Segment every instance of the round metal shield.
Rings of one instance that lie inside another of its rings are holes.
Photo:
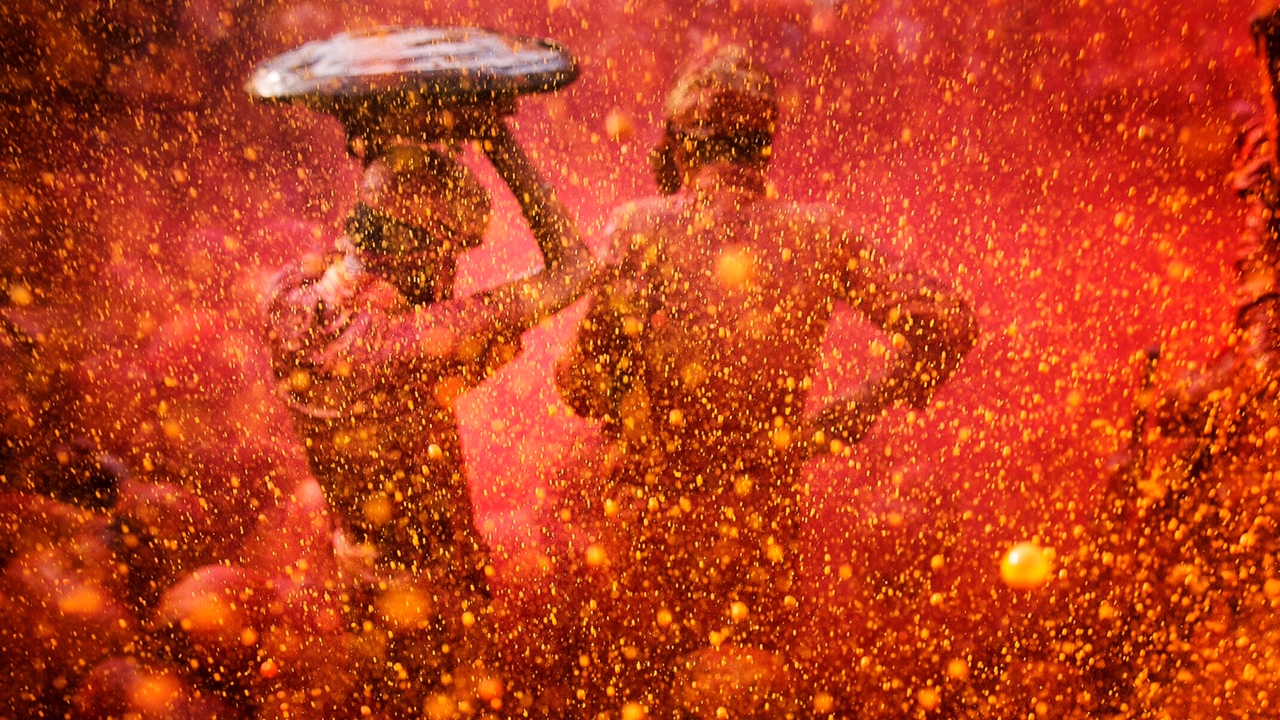
[[[326,40],[311,42],[259,64],[247,84],[249,93],[262,101],[309,101],[324,104],[392,94],[404,94],[444,102],[486,101],[560,89],[577,78],[577,65],[571,54],[556,42],[467,27],[384,27],[366,31],[343,33]]]

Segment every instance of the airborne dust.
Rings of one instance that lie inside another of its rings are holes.
[[[261,295],[279,266],[330,248],[354,202],[359,170],[334,119],[298,108],[255,106],[241,88],[254,63],[306,41],[376,24],[466,24],[558,39],[578,56],[582,76],[562,92],[523,99],[511,127],[599,252],[607,217],[619,203],[656,193],[646,156],[661,137],[662,100],[681,60],[726,41],[748,46],[778,81],[781,114],[767,192],[841,207],[855,227],[960,290],[979,323],[979,342],[923,410],[891,410],[859,444],[805,465],[798,515],[802,544],[787,665],[745,662],[751,673],[704,678],[684,717],[1270,717],[1279,683],[1274,359],[1233,334],[1240,297],[1234,265],[1248,207],[1227,184],[1238,130],[1261,111],[1258,63],[1248,29],[1250,7],[1209,2],[1004,2],[772,0],[695,3],[551,0],[508,11],[490,3],[20,0],[0,10],[3,174],[0,178],[0,594],[0,717],[301,718],[381,714],[378,689],[342,667],[378,633],[346,624],[327,508],[278,389],[262,334]],[[586,309],[581,302],[524,336],[524,353],[455,405],[478,529],[492,550],[493,619],[504,672],[431,679],[446,690],[421,699],[423,717],[522,717],[546,710],[533,681],[558,662],[570,685],[548,691],[573,706],[575,663],[548,628],[571,621],[561,558],[592,555],[574,544],[575,498],[600,496],[605,449],[597,423],[580,418],[559,398],[552,372]],[[469,293],[537,268],[539,260],[515,202],[476,152],[466,158],[493,191],[496,212],[484,245],[462,258],[457,291]],[[888,365],[894,343],[845,310],[829,331],[809,402],[812,409]],[[390,623],[427,612],[423,597],[383,606]],[[608,717],[640,720],[651,705],[622,697]],[[1203,394],[1184,388],[1205,368],[1219,373]]]

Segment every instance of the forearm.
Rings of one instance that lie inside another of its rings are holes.
[[[530,226],[532,233],[549,269],[556,269],[589,262],[592,256],[580,236],[575,222],[551,185],[546,183],[505,125],[499,124],[493,135],[483,141],[484,151],[500,176],[504,179],[520,206]]]

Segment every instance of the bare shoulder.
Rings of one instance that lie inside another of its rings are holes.
[[[858,227],[846,213],[834,206],[824,203],[775,202],[775,206],[779,214],[796,234],[804,237],[819,257],[842,263],[866,250],[870,245],[864,238]]]
[[[320,280],[331,264],[337,260],[336,253],[313,253],[299,258],[283,266],[270,277],[264,289],[263,297],[268,303],[285,302],[299,290],[314,284]]]
[[[332,272],[335,263],[341,263],[343,255],[337,253],[307,255],[286,265],[273,275],[267,283],[262,296],[262,311],[268,338],[274,344],[288,348],[300,342],[320,321],[319,315],[327,297],[325,280]]]
[[[622,262],[625,257],[644,250],[656,237],[662,228],[667,226],[679,215],[681,204],[674,198],[655,197],[631,201],[623,204],[614,211],[605,229],[607,243],[608,263],[615,264]]]
[[[628,201],[623,203],[615,209],[610,218],[610,226],[627,227],[661,222],[665,218],[672,216],[678,213],[683,204],[678,197],[649,197]]]
[[[794,218],[798,221],[815,225],[831,225],[840,224],[843,216],[840,210],[834,206],[826,203],[817,202],[805,203],[786,201],[774,201],[775,206],[782,212]]]

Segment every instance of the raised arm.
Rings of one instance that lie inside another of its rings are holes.
[[[831,403],[809,425],[820,447],[833,438],[849,444],[858,441],[885,409],[897,406],[923,407],[940,385],[954,374],[962,357],[976,344],[977,328],[969,306],[954,290],[904,263],[901,259],[857,242],[850,244],[846,267],[836,281],[836,295],[888,333],[894,357],[888,371]]]
[[[554,312],[578,297],[594,266],[593,258],[579,234],[576,224],[550,184],[546,183],[504,123],[499,120],[494,124],[492,133],[481,141],[482,148],[498,173],[506,183],[521,207],[550,274],[567,288],[571,289],[571,297],[559,299],[562,304],[549,312]]]
[[[578,233],[576,225],[550,185],[546,184],[504,124],[496,119],[480,133],[476,133],[484,151],[519,202],[546,264],[541,271],[467,298],[443,300],[416,306],[411,313],[361,315],[354,322],[368,327],[353,327],[353,341],[344,345],[343,352],[358,355],[360,361],[387,363],[453,361],[478,371],[477,378],[483,378],[494,365],[510,359],[517,335],[580,298],[597,265]],[[501,345],[495,355],[488,348]]]
[[[476,317],[476,333],[516,333],[523,332],[552,314],[566,307],[582,295],[598,265],[580,236],[576,224],[550,184],[546,183],[504,123],[497,119],[480,142],[483,150],[520,205],[544,260],[545,268],[534,275],[509,282],[478,296],[479,303],[492,318],[490,323]]]
[[[544,180],[505,124],[499,118],[481,134],[480,146],[518,201],[544,260],[544,268],[531,276],[514,280],[466,300],[440,303],[432,315],[412,318],[415,327],[444,325],[456,337],[452,352],[464,363],[474,363],[479,348],[496,341],[500,346],[497,353],[485,353],[481,358],[489,365],[510,360],[510,353],[505,349],[513,344],[513,338],[581,297],[598,266],[580,235],[576,224],[550,184]],[[493,367],[481,368],[486,375]]]

